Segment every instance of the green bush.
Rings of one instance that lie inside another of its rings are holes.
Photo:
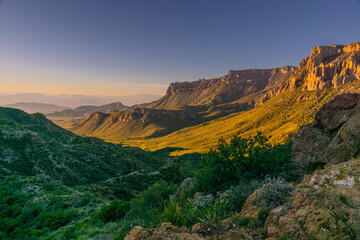
[[[127,221],[131,222],[135,221],[138,225],[147,226],[154,226],[154,221],[153,214],[155,210],[161,212],[164,208],[166,202],[169,198],[170,195],[175,193],[177,189],[176,185],[171,184],[161,181],[150,186],[147,190],[143,191],[140,195],[132,200],[130,204],[130,209],[125,218]]]
[[[247,199],[254,191],[262,186],[262,181],[254,179],[247,183],[246,182],[242,182],[235,186],[231,187],[229,196],[226,197],[225,200],[227,204],[229,210],[232,211],[236,212],[240,211],[243,205]]]
[[[289,159],[291,147],[290,143],[279,145],[272,147],[269,143],[268,138],[263,135],[260,131],[256,136],[246,140],[235,135],[228,144],[224,139],[220,139],[217,148],[211,150],[203,157],[201,169],[196,174],[196,181],[197,179],[196,189],[199,191],[216,193],[218,191],[226,189],[240,181],[248,181],[252,179],[262,179],[266,176],[277,176],[284,171]]]
[[[194,208],[193,203],[189,202],[181,204],[175,200],[173,200],[167,203],[162,211],[157,211],[153,212],[153,218],[156,226],[158,226],[163,222],[169,222],[178,227],[184,226],[189,227],[193,226],[195,223],[202,222],[208,224],[214,225],[218,220],[217,212],[218,210],[216,205],[211,205],[200,209],[198,208]]]
[[[268,217],[270,210],[268,207],[264,207],[262,208],[258,211],[257,218],[258,221],[260,226],[263,226],[267,217]]]
[[[233,223],[241,227],[247,227],[250,221],[249,217],[244,216],[240,216],[236,218],[233,221]]]
[[[114,200],[108,205],[103,206],[98,213],[98,218],[101,220],[106,223],[108,222],[117,221],[124,217],[127,212],[129,211],[130,207],[130,203],[125,201],[119,200]]]

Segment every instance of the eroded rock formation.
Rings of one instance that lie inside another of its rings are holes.
[[[178,109],[179,107],[188,105],[193,106],[206,106],[208,107],[231,103],[251,94],[263,91],[270,91],[288,80],[291,75],[295,72],[295,67],[287,66],[282,68],[268,69],[257,69],[234,71],[229,71],[229,73],[219,78],[207,79],[201,79],[197,81],[189,82],[181,82],[171,83],[165,96],[148,107],[155,108]],[[256,97],[250,99],[246,102],[254,107],[254,103],[250,103],[255,100]]]
[[[299,88],[305,90],[317,90],[319,89],[336,87],[349,82],[360,79],[360,42],[356,42],[348,45],[340,45],[320,46],[312,50],[310,56],[302,60],[299,65],[294,74],[290,79],[287,87],[291,89]]]

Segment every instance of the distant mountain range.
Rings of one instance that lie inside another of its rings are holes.
[[[18,103],[4,105],[4,107],[15,108],[22,110],[28,113],[34,113],[39,112],[44,114],[63,110],[67,108],[53,104],[36,103],[32,102],[27,103],[23,102],[20,102]]]
[[[23,93],[19,94],[0,94],[0,106],[8,105],[22,102],[25,103],[37,103],[52,104],[69,108],[73,108],[86,105],[95,105],[97,106],[107,104],[113,102],[121,102],[124,104],[129,106],[153,101],[158,100],[161,96],[145,94],[126,96],[100,97],[95,96],[77,95],[66,95],[68,94],[53,95],[38,93]]]
[[[204,152],[215,145],[219,137],[228,138],[232,135],[239,133],[245,137],[253,136],[258,131],[262,131],[275,142],[283,142],[301,126],[312,121],[315,113],[320,107],[340,93],[349,92],[360,92],[360,42],[347,45],[340,45],[320,46],[313,49],[309,57],[302,60],[298,67],[287,67],[263,70],[259,69],[231,71],[223,77],[192,82],[176,83],[171,83],[165,96],[149,105],[143,110],[139,109],[135,112],[115,112],[105,115],[92,115],[88,118],[74,127],[73,131],[81,135],[98,137],[108,141],[140,146],[144,149],[153,150],[169,147],[181,148],[185,151],[177,153],[194,152]],[[169,118],[165,123],[158,120],[163,116],[170,113],[163,110],[174,111],[173,115],[179,114],[184,115],[195,114],[196,118],[186,120],[181,127],[174,128],[175,120]],[[137,117],[124,117],[133,115]]]

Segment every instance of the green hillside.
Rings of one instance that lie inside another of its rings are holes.
[[[165,164],[169,152],[164,150],[153,153],[148,153],[143,150],[104,142],[103,140],[87,137],[81,137],[59,127],[41,114],[28,114],[20,110],[9,108],[0,108],[0,239],[112,239],[117,231],[121,226],[119,221],[128,209],[130,200],[150,186],[159,181],[164,181],[178,183],[181,179],[176,164]]]
[[[83,138],[59,127],[40,114],[34,114],[30,115],[20,110],[8,108],[0,108],[0,176],[11,175],[17,175],[28,176],[40,174],[46,174],[53,178],[61,181],[68,185],[73,185],[83,183],[90,183],[99,181],[114,177],[121,176],[140,169],[147,170],[152,170],[160,165],[159,160],[147,153],[140,150],[104,142],[103,140],[92,138]]]
[[[72,129],[70,130],[78,135],[85,136],[98,137],[103,139],[107,139],[107,141],[117,143],[125,139],[134,139],[156,137],[171,133],[172,132],[187,126],[195,125],[205,120],[204,114],[187,111],[180,111],[160,109],[136,108],[132,110],[115,111],[109,114],[99,112],[95,113]]]

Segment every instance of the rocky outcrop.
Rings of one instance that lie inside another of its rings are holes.
[[[141,240],[145,239],[150,240],[156,240],[161,239],[176,240],[180,239],[187,240],[202,240],[205,238],[200,237],[197,233],[187,232],[187,229],[185,228],[180,229],[174,226],[170,223],[162,223],[161,227],[157,229],[145,229],[140,226],[135,226],[126,236],[124,240]]]
[[[306,176],[304,180],[297,186],[292,201],[283,206],[273,209],[266,220],[265,227],[268,233],[269,239],[277,239],[281,236],[295,237],[299,239],[308,239],[312,238],[319,239],[356,239],[360,234],[360,170],[360,160],[356,159],[340,164],[331,166],[321,171],[317,171],[311,175]]]
[[[359,153],[360,131],[360,111],[359,106],[360,94],[343,94],[335,97],[334,99],[323,106],[316,115],[313,123],[301,127],[298,133],[295,137],[292,149],[292,153],[291,162],[295,165],[305,167],[320,165],[330,165],[349,160],[350,158],[354,157]]]
[[[321,46],[314,48],[311,52],[310,56],[302,60],[299,65],[294,74],[289,81],[287,87],[291,89],[299,88],[305,90],[316,90],[326,88],[332,88],[356,80],[360,80],[360,42],[347,45],[339,45]]]
[[[216,230],[212,230],[210,234],[206,234],[210,229],[205,228],[199,224],[194,225],[192,230],[187,229],[186,227],[178,228],[174,226],[170,223],[162,223],[161,227],[154,229],[149,229],[143,228],[139,226],[135,226],[126,236],[124,240],[166,240],[207,240],[231,240],[235,239],[248,240],[252,240],[263,239],[262,235],[251,229],[234,229],[230,227],[223,226]]]
[[[136,109],[116,112],[107,118],[105,121],[112,123],[119,121],[128,122],[138,121],[143,123],[147,123],[161,121],[174,121],[187,122],[195,119],[198,115],[195,113],[184,111],[180,111],[160,109],[138,108],[134,108]]]
[[[295,67],[287,66],[282,68],[268,69],[257,69],[234,71],[229,71],[229,73],[219,78],[207,79],[202,79],[192,82],[171,83],[164,97],[150,105],[149,108],[154,108],[177,109],[187,105],[192,106],[205,106],[210,107],[235,102],[246,96],[264,91],[267,92],[277,87],[282,83],[286,82],[295,71]],[[254,98],[247,99],[247,101],[242,103],[246,103],[252,107],[253,109],[254,105],[251,101],[255,101],[255,95]],[[235,111],[243,111],[244,107],[240,105],[235,105]],[[231,107],[225,107],[226,112],[227,111],[231,110]]]
[[[102,124],[105,120],[106,118],[110,116],[110,114],[108,114],[100,112],[94,112],[96,113],[92,113],[89,117],[89,119],[90,119],[97,122],[97,123]]]
[[[132,110],[115,111],[110,114],[101,113],[99,112],[91,114],[89,117],[70,130],[79,135],[99,137],[109,136],[112,138],[128,138],[130,137],[135,138],[139,136],[144,137],[152,136],[157,134],[159,135],[173,131],[185,126],[194,121],[201,121],[200,115],[195,112],[176,110],[155,109],[141,108],[136,108]]]
[[[190,191],[195,185],[195,178],[187,178],[183,180],[180,184],[178,188],[176,193],[175,193],[174,197],[179,197],[185,194],[186,191]]]
[[[197,114],[185,111],[181,111],[158,109],[136,108],[132,110],[124,110],[107,114],[99,112],[94,113],[89,116],[84,122],[85,123],[88,121],[95,121],[101,123],[108,123],[113,124],[117,122],[135,122],[148,123],[173,121],[180,122],[187,122],[195,119],[199,116]]]

